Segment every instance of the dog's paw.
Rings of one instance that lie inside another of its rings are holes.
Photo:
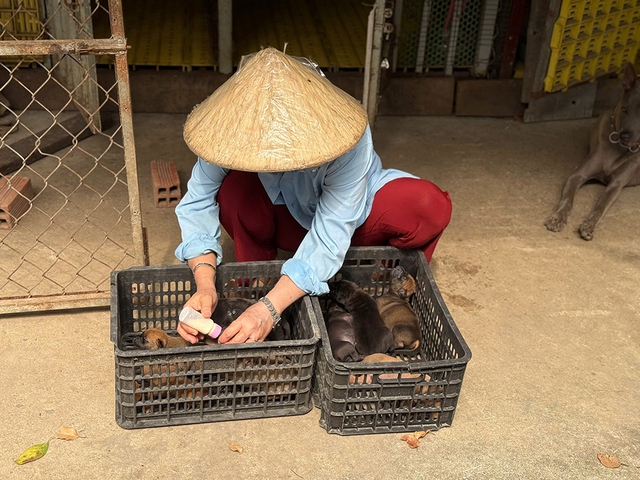
[[[557,214],[552,214],[547,220],[544,224],[548,230],[555,232],[559,232],[563,229],[566,224],[567,218]]]
[[[584,221],[580,227],[579,231],[581,236],[584,240],[589,241],[593,239],[594,235],[595,225],[594,225],[589,221]]]

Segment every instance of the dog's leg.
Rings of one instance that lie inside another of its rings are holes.
[[[615,202],[623,188],[632,182],[639,173],[640,161],[640,155],[636,155],[622,165],[611,175],[611,179],[601,196],[599,198],[591,214],[582,224],[580,228],[580,235],[585,240],[591,240],[594,235],[595,228],[611,205]]]
[[[602,170],[602,166],[607,160],[610,154],[606,148],[596,148],[596,150],[588,156],[584,163],[578,167],[576,171],[568,177],[563,188],[561,198],[553,214],[549,217],[545,223],[546,228],[551,231],[556,232],[561,231],[566,224],[569,214],[573,206],[573,202],[576,194],[580,187],[587,181],[598,177],[598,175]]]

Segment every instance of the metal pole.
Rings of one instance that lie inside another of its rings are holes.
[[[424,0],[422,16],[417,50],[416,59],[416,65],[415,69],[416,73],[422,73],[424,65],[428,29],[430,20],[431,0]]]
[[[486,76],[493,46],[493,39],[499,4],[499,0],[486,0],[484,6],[479,30],[475,62],[473,72],[474,76]]]
[[[454,0],[454,11],[451,26],[451,30],[448,47],[448,52],[445,65],[445,75],[449,76],[453,74],[454,63],[456,51],[456,47],[458,38],[460,21],[464,4],[463,0]]]
[[[233,72],[232,55],[232,24],[233,20],[232,9],[232,0],[218,0],[218,32],[219,68],[220,73],[229,74]]]
[[[125,165],[126,169],[133,242],[134,258],[139,265],[149,265],[149,260],[145,252],[138,180],[132,117],[132,110],[130,93],[126,50],[115,55],[115,71],[118,89],[118,98],[123,141]],[[122,9],[120,0],[109,0],[109,7],[112,37],[122,44],[126,46]]]
[[[378,99],[381,73],[382,52],[385,0],[376,0],[372,40],[370,77],[369,79],[368,102],[366,109],[368,114],[370,127],[373,129],[377,115]]]
[[[376,7],[374,6],[368,16],[366,46],[366,53],[364,69],[364,79],[362,104],[366,111],[368,107],[369,91],[370,86],[371,66],[372,44],[374,17]]]
[[[403,0],[397,0],[395,7],[395,17],[394,21],[395,31],[395,40],[393,48],[392,61],[392,65],[391,69],[394,74],[397,69],[398,56],[399,46],[402,24]]]

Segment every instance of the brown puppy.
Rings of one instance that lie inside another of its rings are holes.
[[[391,279],[389,292],[377,299],[377,304],[381,315],[386,326],[392,331],[396,349],[409,349],[413,350],[419,347],[421,337],[418,319],[408,300],[415,290],[415,279],[405,271],[403,267],[397,266],[391,272]]]
[[[356,283],[346,280],[342,280],[329,283],[329,297],[343,306],[346,311],[352,315],[355,335],[355,348],[360,355],[364,356],[376,353],[386,353],[393,350],[394,344],[392,333],[384,323],[378,309],[376,302],[373,297],[359,287]]]
[[[356,340],[353,316],[337,303],[331,300],[327,309],[325,317],[325,322],[333,355],[336,360],[347,362],[354,362],[358,361],[363,357],[356,351]]]
[[[188,346],[191,344],[181,337],[176,337],[170,336],[163,330],[155,328],[146,330],[139,336],[133,338],[133,343],[137,348],[145,350],[153,350],[165,348],[179,348]]]

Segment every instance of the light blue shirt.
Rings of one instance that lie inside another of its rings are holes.
[[[341,267],[355,230],[363,224],[371,211],[375,193],[387,183],[397,178],[414,176],[398,170],[382,168],[381,160],[374,150],[370,130],[368,126],[363,136],[353,149],[332,161],[318,167],[294,171],[271,173],[259,173],[259,178],[273,204],[285,204],[292,215],[308,232],[293,257],[284,263],[281,274],[286,275],[302,290],[311,295],[319,295],[328,292],[327,282]],[[222,249],[220,243],[221,228],[219,218],[219,207],[216,197],[223,180],[229,170],[211,164],[198,157],[187,187],[187,192],[175,210],[181,228],[183,242],[176,248],[175,255],[182,262],[206,253],[215,252],[219,264],[222,260]]]

